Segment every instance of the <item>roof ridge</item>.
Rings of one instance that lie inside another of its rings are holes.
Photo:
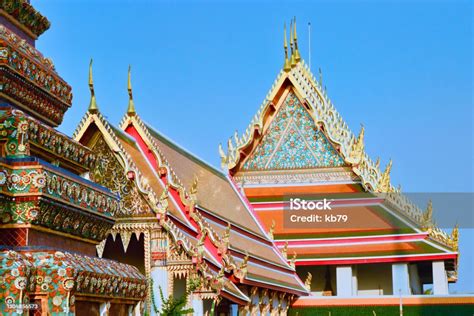
[[[145,122],[143,122],[146,127],[154,133],[161,139],[167,143],[174,148],[186,155],[191,159],[197,163],[205,167],[220,177],[225,178],[225,174],[220,170],[199,156],[173,140],[162,132],[159,131],[149,124]]]

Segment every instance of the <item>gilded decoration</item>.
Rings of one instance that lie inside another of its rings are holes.
[[[345,165],[343,160],[321,131],[317,127],[314,121],[293,92],[290,92],[276,115],[255,151],[245,162],[243,166],[243,171],[256,170],[280,170],[325,167],[336,167]]]
[[[152,212],[151,209],[141,196],[132,180],[127,178],[124,169],[110,149],[102,136],[100,136],[92,148],[98,158],[98,162],[95,167],[90,173],[91,180],[110,189],[114,193],[119,195],[120,199],[120,204],[117,211],[116,216],[121,217],[142,214],[148,214]]]

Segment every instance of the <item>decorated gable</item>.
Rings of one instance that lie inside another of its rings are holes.
[[[290,92],[287,96],[264,135],[259,145],[246,161],[243,166],[243,170],[249,171],[254,170],[278,170],[301,169],[328,167],[338,167],[344,165],[344,161],[326,137],[321,130],[319,130],[313,119],[294,93]]]
[[[98,156],[99,162],[91,172],[90,176],[93,181],[108,188],[114,193],[119,195],[120,199],[120,213],[115,215],[119,217],[127,217],[139,214],[144,214],[151,213],[151,209],[141,196],[138,191],[134,182],[127,178],[126,174],[122,166],[107,144],[102,135],[100,135],[91,147]]]

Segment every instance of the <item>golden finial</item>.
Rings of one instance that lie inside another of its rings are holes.
[[[129,65],[128,72],[128,84],[127,89],[128,87],[129,100],[127,112],[128,115],[135,115],[135,109],[132,92],[131,75],[131,65]]]
[[[286,22],[284,25],[284,49],[285,57],[283,69],[285,72],[289,72],[291,70],[291,66],[288,57],[288,52],[287,37],[286,26]]]
[[[390,175],[392,164],[392,160],[390,160],[385,170],[381,176],[381,177],[378,184],[378,192],[382,192],[386,193],[390,192],[391,185],[390,184]]]
[[[458,245],[459,237],[459,226],[460,225],[456,224],[452,231],[451,236],[451,244],[454,251],[457,252],[459,249]]]
[[[273,221],[272,219],[272,225],[271,223],[270,229],[268,233],[270,238],[273,239],[274,239],[274,232],[276,224],[274,219]]]
[[[291,21],[290,24],[290,42],[291,54],[290,63],[291,67],[294,67],[296,64],[296,62],[294,50],[293,30],[293,21]]]
[[[363,125],[361,125],[361,129],[358,137],[353,143],[350,155],[350,159],[352,163],[359,163],[364,153],[364,134],[365,130]]]
[[[295,268],[296,260],[297,256],[296,252],[294,252],[292,257],[290,261],[290,266],[293,268]]]
[[[281,251],[284,258],[287,259],[288,243],[287,241],[286,241],[282,250],[283,251]]]
[[[422,216],[422,227],[425,229],[427,229],[433,226],[432,215],[433,209],[432,202],[433,201],[429,200],[427,207],[425,211]]]
[[[195,194],[197,193],[198,183],[198,179],[197,175],[194,175],[194,177],[193,181],[191,185],[190,192],[191,194]]]
[[[312,290],[311,289],[312,278],[312,274],[309,272],[308,272],[305,282],[305,286],[308,291]]]
[[[323,84],[323,75],[322,70],[323,69],[319,68],[319,82],[321,87]]]
[[[93,61],[91,58],[89,68],[89,87],[91,95],[90,103],[89,106],[88,110],[89,112],[94,113],[98,111],[98,107],[97,105],[95,96],[93,79],[92,68]]]
[[[298,49],[297,38],[296,21],[296,17],[294,17],[294,52],[296,63],[298,63],[301,59],[301,57]]]
[[[377,157],[377,159],[375,163],[375,168],[378,169],[380,168],[380,157]]]

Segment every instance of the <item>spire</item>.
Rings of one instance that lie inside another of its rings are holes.
[[[290,39],[291,57],[290,59],[291,67],[294,67],[296,64],[297,63],[295,57],[294,43],[293,36],[294,32],[293,31],[293,21],[291,21],[290,24]]]
[[[128,74],[128,88],[129,100],[127,112],[128,115],[135,115],[135,109],[132,92],[131,77],[131,65],[129,65]]]
[[[392,161],[390,158],[390,160],[384,171],[379,179],[378,188],[377,188],[379,192],[383,192],[387,193],[390,192],[391,188],[390,179],[390,174],[392,166]]]
[[[284,25],[284,49],[285,57],[283,69],[285,72],[289,72],[291,70],[291,66],[288,57],[288,52],[287,37],[286,26],[286,22]]]
[[[301,59],[301,57],[298,49],[297,38],[296,21],[296,17],[294,17],[294,50],[295,60],[297,64]]]
[[[95,96],[93,78],[92,71],[92,67],[93,61],[91,57],[89,68],[89,87],[91,95],[90,103],[89,106],[88,110],[89,112],[94,113],[98,111],[98,107],[96,103],[96,99]]]

